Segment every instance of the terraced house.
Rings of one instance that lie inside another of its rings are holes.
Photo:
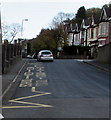
[[[91,19],[90,20],[89,27],[87,31],[88,32],[87,35],[88,35],[87,38],[87,45],[91,47],[91,57],[92,55],[95,59],[97,57],[98,43],[98,36],[99,22],[99,16],[92,15]]]
[[[102,11],[100,18],[99,29],[98,37],[99,45],[100,46],[102,46],[110,43],[111,41],[110,41],[111,27],[111,8],[109,7],[107,8],[103,8]]]
[[[67,31],[68,29],[69,36],[70,36],[68,40],[70,44],[68,45],[77,45],[86,46],[90,46],[91,50],[91,55],[95,58],[97,58],[98,51],[98,47],[99,48],[103,46],[107,45],[111,43],[111,9],[110,5],[106,7],[103,7],[101,13],[101,15],[100,16],[92,15],[92,17],[83,19],[81,23],[82,24],[72,24],[72,23],[69,25]]]

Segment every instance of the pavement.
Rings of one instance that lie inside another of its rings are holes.
[[[97,68],[107,72],[111,73],[111,64],[106,63],[95,60],[88,60],[86,59],[82,61],[85,63],[91,65]]]
[[[2,75],[2,97],[6,96],[5,95],[11,87],[15,82],[17,78],[26,64],[28,59],[21,59],[21,60],[11,66],[10,71],[6,74]],[[99,62],[95,60],[89,60],[83,59],[85,60],[80,60],[86,64],[92,65],[93,66],[99,69],[103,70],[107,72],[111,72],[111,65],[104,63]]]
[[[2,99],[5,95],[15,82],[18,76],[27,62],[27,59],[21,59],[16,63],[14,63],[14,64],[10,66],[10,70],[6,73],[2,75]]]

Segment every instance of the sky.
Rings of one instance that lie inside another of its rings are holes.
[[[28,21],[24,21],[23,24],[23,30],[22,35],[20,34],[16,37],[18,38],[22,38],[31,39],[36,37],[40,32],[42,28],[49,28],[53,19],[59,12],[70,13],[76,14],[78,9],[82,6],[83,6],[87,9],[89,8],[96,7],[103,8],[101,7],[105,4],[107,4],[111,1],[109,0],[1,0],[1,19],[2,23],[10,24],[14,23],[18,23],[18,24],[22,25],[22,20],[27,19],[28,19]]]

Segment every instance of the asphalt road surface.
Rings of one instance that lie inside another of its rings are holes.
[[[21,73],[18,79],[17,80],[18,85],[13,93],[12,97],[8,100],[7,104],[3,104],[3,116],[6,118],[108,118],[109,116],[109,75],[108,73],[98,69],[94,67],[77,60],[54,60],[54,62],[37,62],[36,60],[30,59],[29,60],[29,61],[25,68]]]

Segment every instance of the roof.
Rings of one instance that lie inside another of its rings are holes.
[[[85,24],[85,26],[88,26],[90,23],[91,18],[90,20],[90,18],[86,18],[85,20],[84,18]]]
[[[83,19],[83,20],[81,24],[81,29],[85,29],[90,25],[91,21],[91,19],[90,18],[87,18]]]
[[[94,24],[99,24],[100,18],[100,16],[94,15],[93,14]]]
[[[111,7],[103,8],[105,7],[103,7],[100,18],[100,21],[107,21],[110,17],[111,19]]]
[[[108,18],[110,18],[111,16],[111,8],[109,7],[107,8],[105,8],[106,13]]]

